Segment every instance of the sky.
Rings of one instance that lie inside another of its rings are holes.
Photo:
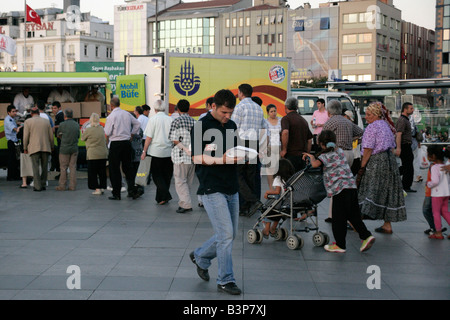
[[[416,24],[429,29],[435,29],[435,12],[436,0],[393,0],[394,6],[402,11],[402,19]],[[114,18],[114,5],[126,4],[124,0],[80,0],[80,8],[82,12],[91,12],[91,14],[100,18],[113,24]],[[34,9],[44,8],[53,6],[63,8],[63,0],[26,0],[27,4]],[[0,0],[0,12],[17,11],[23,11],[25,1]],[[313,8],[318,8],[319,3],[329,2],[327,0],[288,0],[288,3],[293,10],[308,1]],[[184,2],[194,2],[199,0],[184,0]]]

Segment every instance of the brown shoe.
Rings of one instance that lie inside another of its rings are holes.
[[[66,188],[62,186],[58,186],[54,189],[57,191],[66,191]]]

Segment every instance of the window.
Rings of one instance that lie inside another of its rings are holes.
[[[362,55],[358,55],[358,64],[368,64],[372,63],[372,56],[369,54],[360,54]]]
[[[356,56],[354,55],[343,55],[342,58],[342,64],[345,65],[356,64]]]
[[[449,58],[449,54],[448,52],[444,52],[442,56],[442,63],[445,64],[449,64],[450,62]]]
[[[352,13],[354,14],[344,14],[343,18],[344,20],[344,24],[357,23],[358,23],[358,14],[356,13]]]
[[[97,45],[95,48],[95,56],[98,57],[99,57],[99,48]]]
[[[283,21],[283,15],[278,15],[277,22],[279,24],[281,24]]]
[[[225,22],[225,27],[228,28],[230,27],[230,19],[226,19]]]
[[[370,74],[365,74],[367,75],[358,75],[358,81],[371,81],[372,77]]]
[[[363,13],[359,13],[359,22],[363,23],[366,22],[372,22],[373,18],[373,13],[371,12],[365,12]]]
[[[262,36],[261,35],[257,35],[257,44],[261,44],[262,38]]]
[[[269,35],[265,34],[267,35],[264,35],[264,44],[267,44],[269,39]]]
[[[450,40],[450,29],[444,29],[443,34],[443,40]]]
[[[256,21],[256,25],[259,25],[257,26],[261,25],[262,18],[261,17],[257,17]]]
[[[325,18],[321,18],[320,27],[321,30],[329,30],[330,28],[330,18],[328,17],[323,17]]]
[[[246,26],[250,26],[250,17],[246,17]]]
[[[54,58],[55,56],[55,45],[45,45],[44,48],[45,57],[48,58]]]
[[[371,43],[372,41],[372,34],[370,33],[366,33],[364,34],[359,34],[359,43]]]
[[[237,27],[237,20],[238,19],[234,18],[232,20],[232,27],[235,28]]]
[[[225,39],[225,46],[230,46],[230,39],[231,38],[227,37]]]
[[[343,43],[346,44],[353,44],[357,43],[357,36],[356,34],[352,34],[350,35],[344,35],[343,38]]]
[[[88,46],[86,45],[84,45],[84,55],[87,56],[88,56]]]
[[[244,21],[243,17],[240,17],[239,20],[239,27],[243,27],[244,23]]]
[[[275,43],[276,41],[276,35],[275,34],[271,34],[271,39],[270,43]]]
[[[239,45],[243,45],[243,36],[239,36],[239,43],[238,41]]]
[[[246,45],[250,45],[250,36],[248,35],[244,38],[246,39],[245,42]]]
[[[269,18],[270,17],[266,16],[264,18],[264,25],[269,25]]]
[[[283,35],[284,34],[280,33],[278,35],[278,43],[282,43],[283,41]]]

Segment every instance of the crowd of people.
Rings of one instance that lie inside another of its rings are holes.
[[[205,209],[213,226],[214,235],[189,255],[199,275],[204,281],[209,281],[208,269],[212,259],[218,258],[218,290],[233,294],[241,294],[234,278],[231,256],[233,240],[236,235],[239,215],[250,217],[261,208],[261,176],[264,169],[267,176],[269,190],[264,194],[282,194],[289,176],[310,164],[314,167],[323,167],[324,184],[331,202],[326,222],[331,222],[336,243],[326,245],[324,250],[341,253],[346,251],[345,238],[349,226],[359,233],[362,243],[361,252],[369,249],[376,239],[364,224],[363,219],[381,220],[383,224],[374,231],[378,233],[393,234],[392,223],[406,220],[405,194],[417,192],[411,188],[414,178],[413,139],[417,137],[410,119],[415,107],[408,102],[403,105],[400,118],[394,123],[385,107],[380,103],[372,103],[366,109],[367,126],[364,130],[354,123],[352,112],[343,110],[340,101],[317,101],[317,108],[310,125],[298,111],[298,100],[294,97],[287,98],[284,107],[285,116],[279,117],[280,110],[273,104],[266,105],[267,119],[265,119],[261,99],[253,95],[253,87],[248,84],[240,84],[237,97],[229,90],[221,90],[206,101],[206,112],[196,120],[189,115],[190,103],[184,99],[178,101],[173,115],[167,115],[165,102],[158,100],[152,105],[156,115],[149,117],[150,105],[137,106],[132,113],[123,110],[117,97],[110,99],[110,112],[103,127],[100,123],[100,115],[93,113],[89,121],[90,125],[80,134],[80,128],[70,109],[61,110],[59,101],[53,101],[54,120],[44,112],[45,103],[39,100],[31,109],[31,117],[19,126],[15,121],[17,108],[12,105],[8,107],[5,128],[9,151],[8,180],[22,180],[21,188],[27,188],[28,177],[33,177],[33,191],[46,191],[49,157],[58,159],[51,164],[60,171],[57,191],[76,190],[77,184],[78,139],[85,141],[88,167],[88,186],[93,195],[102,195],[108,187],[108,174],[111,186],[110,200],[120,200],[125,180],[129,198],[136,199],[143,195],[145,187],[152,180],[156,187],[155,202],[162,207],[173,199],[169,189],[173,178],[178,201],[177,213],[185,214],[193,211],[192,187],[194,179],[198,179],[197,204]],[[424,215],[430,227],[426,232],[432,239],[444,239],[441,217],[450,223],[448,208],[449,191],[445,151],[428,148],[428,160],[432,163],[427,177]],[[276,232],[278,221],[267,221],[263,237],[268,237]],[[148,163],[144,181],[136,182],[143,163]],[[251,159],[251,152],[256,152],[259,156]],[[275,156],[276,161],[266,162]]]

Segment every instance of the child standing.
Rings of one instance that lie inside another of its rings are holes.
[[[336,242],[331,245],[325,245],[324,250],[331,252],[337,252],[342,253],[346,251],[347,220],[350,222],[363,241],[360,250],[362,252],[368,250],[376,240],[367,229],[361,218],[358,201],[357,187],[355,179],[348,164],[342,149],[336,147],[336,135],[331,130],[324,130],[319,134],[318,141],[323,151],[317,154],[317,160],[313,155],[305,153],[303,159],[310,157],[311,166],[315,168],[323,166],[324,183],[328,196],[332,198],[332,229]]]
[[[428,159],[431,163],[431,181],[427,181],[427,187],[431,188],[431,199],[434,222],[436,232],[429,235],[429,239],[444,239],[442,232],[442,228],[441,215],[450,225],[450,214],[448,210],[448,203],[450,195],[448,174],[442,170],[444,163],[445,153],[441,146],[435,145],[430,145],[427,150]]]
[[[279,161],[278,171],[273,177],[273,181],[272,188],[265,192],[264,198],[267,199],[269,195],[277,195],[281,196],[285,191],[285,185],[288,180],[294,175],[295,169],[291,162],[285,158],[281,158]],[[265,227],[262,233],[264,238],[268,238],[269,234],[272,236],[276,233],[276,229],[281,218],[282,217],[274,217],[270,218],[264,218]]]

